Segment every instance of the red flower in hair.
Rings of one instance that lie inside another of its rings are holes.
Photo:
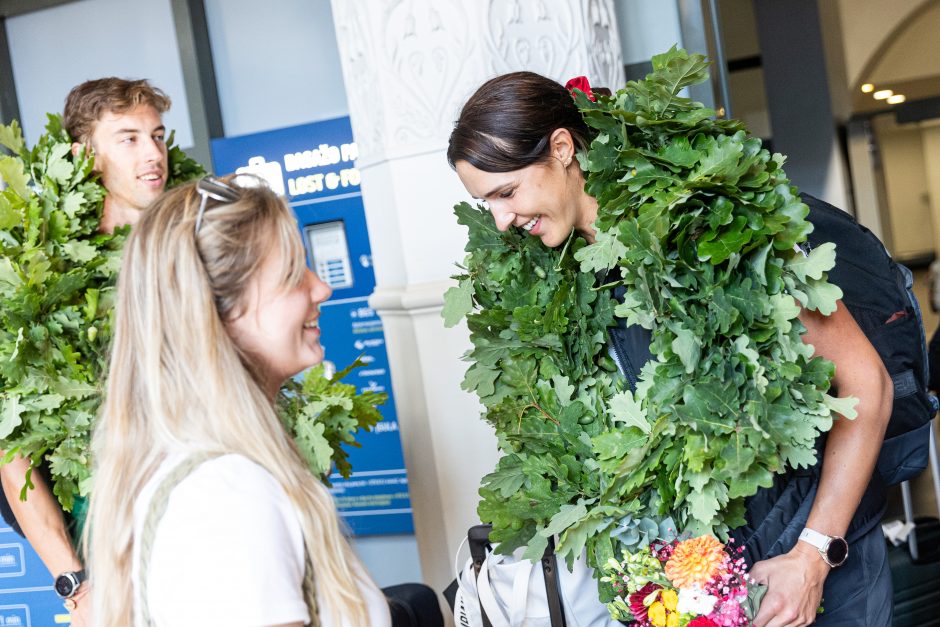
[[[699,616],[688,623],[686,627],[719,627],[716,623],[709,618],[704,616]]]
[[[589,100],[594,101],[596,100],[587,77],[583,76],[579,76],[569,80],[564,87],[570,91],[574,97],[573,89],[577,89],[584,93]]]

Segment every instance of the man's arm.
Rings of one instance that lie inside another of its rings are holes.
[[[30,476],[35,489],[30,490],[26,501],[20,500],[20,494],[25,482],[25,473],[29,466],[29,461],[17,456],[10,462],[0,468],[0,478],[4,492],[12,510],[25,536],[54,578],[64,572],[82,570],[82,565],[71,543],[61,509],[53,494],[40,473],[35,472]]]
[[[844,536],[871,478],[883,440],[893,405],[893,386],[880,358],[843,304],[839,301],[837,311],[828,317],[804,309],[800,319],[808,330],[802,339],[816,348],[816,354],[831,360],[836,366],[833,385],[840,396],[853,396],[859,399],[856,420],[836,419],[830,432],[822,456],[822,473],[816,496],[806,526],[828,536]],[[754,623],[756,627],[777,627],[785,625],[807,625],[813,622],[822,597],[823,585],[830,569],[814,547],[799,540],[795,547],[786,554],[755,564],[751,572],[756,580],[767,583],[768,590]]]

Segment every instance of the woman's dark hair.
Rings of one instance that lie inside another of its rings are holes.
[[[450,137],[447,155],[451,167],[462,160],[485,172],[507,172],[545,161],[550,157],[549,138],[556,129],[565,128],[570,132],[578,150],[587,150],[592,135],[568,90],[557,82],[532,72],[515,72],[496,77],[483,84],[464,105]]]

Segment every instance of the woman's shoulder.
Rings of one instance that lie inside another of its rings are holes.
[[[239,487],[239,491],[259,486],[267,488],[280,487],[272,473],[262,465],[241,454],[232,453],[217,456],[198,464],[179,485],[188,484],[194,486],[208,487],[213,486],[224,489],[234,486]],[[185,463],[185,458],[179,462]]]
[[[217,624],[230,622],[227,608],[237,608],[238,619],[230,624],[274,624],[296,622],[307,615],[301,590],[304,568],[304,549],[302,531],[297,511],[273,475],[265,468],[243,455],[222,455],[201,463],[173,488],[166,503],[166,510],[155,528],[148,562],[150,606],[158,608],[165,624]],[[159,474],[167,475],[184,460],[169,458],[154,479],[160,482]],[[227,577],[218,578],[218,573],[228,573]]]
[[[223,526],[236,533],[265,533],[293,539],[300,536],[300,525],[296,510],[283,488],[269,470],[241,454],[227,454],[208,459],[184,471],[172,487],[165,484],[169,476],[180,473],[191,458],[190,454],[172,454],[164,461],[139,495],[135,507],[135,527],[141,531],[154,506],[153,499],[162,486],[171,488],[162,513],[154,531],[163,538],[209,530]]]
[[[257,521],[275,514],[286,515],[293,511],[286,493],[269,470],[256,462],[240,454],[226,454],[202,462],[184,477],[171,492],[168,500],[166,516],[181,515],[212,516],[235,516]]]

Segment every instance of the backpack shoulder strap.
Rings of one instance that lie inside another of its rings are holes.
[[[143,622],[146,627],[152,627],[154,623],[150,613],[148,596],[149,564],[157,527],[165,512],[168,505],[169,497],[174,488],[193,472],[198,467],[205,462],[218,456],[218,454],[203,453],[193,455],[185,459],[172,470],[160,483],[150,501],[139,541],[140,546],[139,557],[139,595]]]
[[[203,463],[219,457],[222,453],[206,453],[190,455],[179,464],[162,480],[151,499],[141,533],[139,560],[139,588],[142,620],[145,627],[153,627],[154,623],[149,608],[148,592],[149,564],[158,525],[166,511],[170,495],[177,486]],[[320,623],[316,595],[316,589],[312,565],[309,553],[305,544],[305,570],[303,584],[304,597],[309,611],[310,627],[319,627]]]
[[[566,627],[566,620],[559,590],[560,583],[554,538],[548,538],[548,543],[540,561],[542,568],[544,581],[546,588],[546,599],[549,612],[551,627]],[[476,525],[468,530],[468,537],[473,567],[475,575],[479,580],[490,545],[488,536],[492,529],[492,525]],[[492,623],[486,613],[481,599],[480,602],[481,620],[483,627],[491,627]],[[489,587],[488,581],[484,580],[481,586]]]
[[[894,394],[891,417],[885,433],[877,466],[881,478],[889,485],[914,477],[927,466],[929,424],[938,409],[933,396],[928,394],[929,364],[921,311],[913,291],[913,278],[909,270],[893,259],[878,238],[846,212],[809,195],[801,194],[801,199],[809,208],[808,218],[815,228],[808,240],[817,246],[829,241],[836,245],[836,265],[828,273],[829,280],[843,291],[842,301],[877,352],[893,383]],[[871,517],[880,517],[880,510],[871,509]]]
[[[551,627],[567,627],[565,615],[560,596],[559,588],[560,584],[554,538],[551,537],[541,560],[546,591],[546,596],[550,617]]]
[[[492,530],[492,525],[477,525],[472,527],[468,531],[468,538],[472,561],[474,575],[477,580],[479,589],[479,577],[487,556],[487,551],[490,547],[489,540],[489,534]],[[482,627],[492,627],[492,624],[483,607],[482,601],[478,591],[477,596],[480,612]]]

